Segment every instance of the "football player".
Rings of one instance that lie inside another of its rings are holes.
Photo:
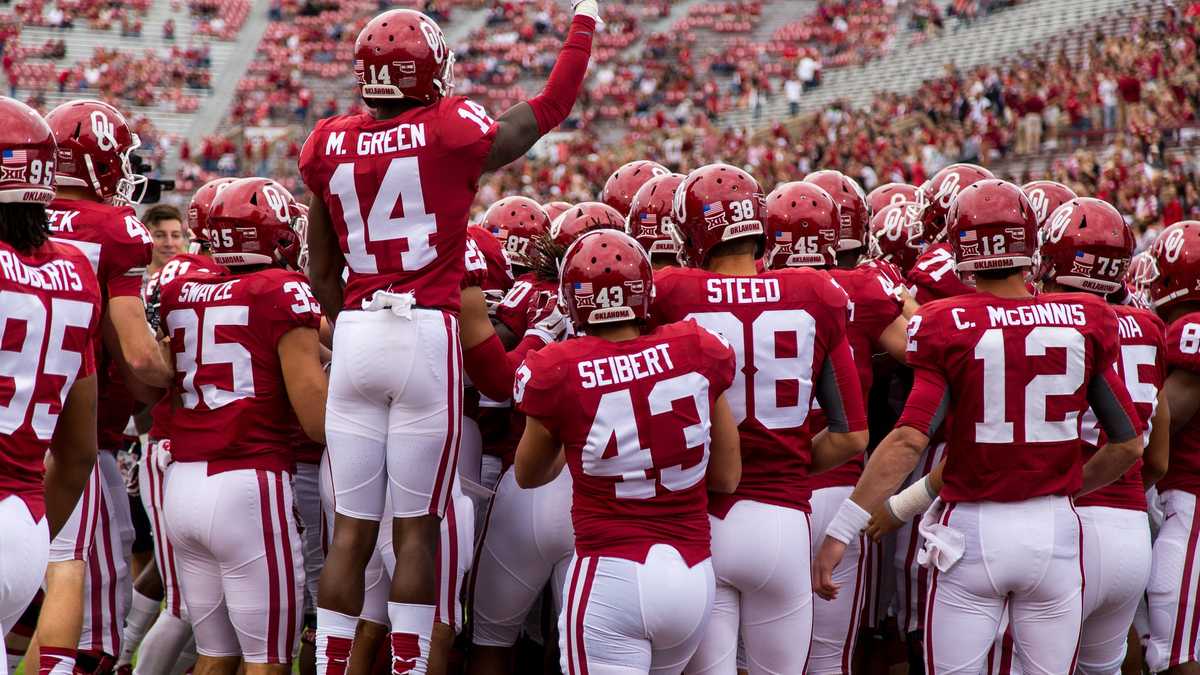
[[[924,229],[921,219],[922,209],[918,204],[911,202],[890,203],[874,213],[871,221],[868,247],[870,256],[874,259],[888,263],[900,272],[900,279],[897,283],[903,284],[903,280],[911,271],[919,258],[926,250],[928,243],[925,238]]]
[[[660,325],[690,318],[721,335],[732,345],[738,366],[727,398],[738,426],[743,456],[742,480],[733,494],[710,494],[709,508],[717,589],[712,619],[688,671],[695,673],[733,673],[740,627],[751,672],[803,672],[812,632],[808,474],[834,468],[862,452],[868,440],[859,382],[846,332],[849,299],[824,273],[803,269],[757,272],[757,262],[766,248],[763,197],[755,178],[734,166],[714,164],[692,171],[676,191],[673,223],[686,267],[661,269],[655,276],[654,321]],[[805,426],[815,395],[828,417],[827,431],[811,438]]]
[[[766,198],[766,225],[769,247],[765,260],[769,270],[807,267],[825,270],[848,295],[850,312],[846,331],[856,365],[863,400],[867,400],[874,378],[873,354],[886,353],[902,363],[905,355],[906,327],[902,303],[892,282],[870,265],[855,265],[862,246],[851,245],[846,237],[866,237],[866,230],[856,228],[843,232],[838,207],[828,192],[812,182],[788,182],[777,187]],[[806,672],[836,674],[850,672],[861,617],[868,592],[877,582],[869,558],[878,556],[863,536],[852,542],[835,574],[836,581],[852,588],[832,600],[814,599],[813,640]],[[865,457],[860,454],[838,468],[811,477],[811,541],[815,551],[827,526],[860,477]],[[809,421],[810,434],[824,428],[820,410],[814,410]],[[839,255],[838,246],[845,241],[845,251]]]
[[[629,215],[631,205],[636,194],[641,187],[654,177],[666,175],[670,173],[667,168],[656,162],[649,160],[634,160],[623,165],[613,172],[607,180],[600,194],[600,201],[611,207],[624,218]]]
[[[1152,266],[1145,278],[1148,283],[1148,294],[1158,314],[1166,323],[1166,354],[1168,373],[1164,386],[1170,410],[1171,455],[1167,473],[1157,484],[1164,521],[1154,542],[1152,567],[1147,592],[1150,622],[1150,637],[1145,657],[1150,672],[1190,673],[1200,671],[1200,640],[1191,628],[1196,624],[1196,604],[1200,591],[1197,537],[1192,536],[1200,525],[1196,505],[1200,487],[1200,415],[1196,415],[1200,402],[1200,251],[1200,221],[1182,221],[1164,229],[1150,249]]]
[[[46,207],[55,197],[57,146],[48,124],[31,108],[10,98],[0,97],[0,110],[5,121],[0,130],[0,287],[0,339],[5,346],[0,372],[17,386],[9,385],[0,438],[0,528],[4,533],[4,545],[0,549],[0,634],[7,635],[38,590],[47,572],[50,543],[74,512],[95,465],[97,455],[96,426],[97,387],[95,369],[94,342],[99,339],[101,291],[90,261],[71,246],[50,240]],[[56,641],[52,628],[43,633],[40,657],[29,658],[26,670],[63,675],[73,672],[75,641]],[[61,607],[55,616],[79,629],[79,597]],[[0,673],[8,674],[8,660],[0,664]],[[79,594],[83,579],[73,589]]]
[[[98,442],[101,449],[94,479],[71,520],[52,544],[46,591],[34,643],[79,651],[79,669],[88,672],[110,668],[120,653],[121,632],[131,593],[129,560],[134,534],[128,499],[115,455],[125,445],[124,431],[140,400],[154,402],[170,380],[170,372],[147,324],[144,305],[140,294],[144,272],[151,259],[151,236],[130,207],[146,178],[133,172],[132,155],[139,145],[138,137],[118,110],[100,101],[79,100],[63,103],[45,116],[58,144],[57,196],[48,209],[53,237],[77,246],[91,262],[101,285],[103,301],[102,340],[97,343],[97,374],[99,386]],[[61,668],[71,669],[64,657]]]
[[[956,268],[952,250],[952,242],[947,241],[947,214],[953,203],[962,190],[977,181],[994,178],[993,174],[985,168],[970,164],[952,164],[941,169],[922,187],[918,204],[923,205],[922,217],[924,230],[929,246],[908,273],[909,292],[917,303],[922,304],[934,299],[957,296],[972,292],[972,288],[961,279]]]
[[[397,568],[389,604],[394,672],[425,672],[437,594],[437,544],[442,516],[453,485],[462,415],[461,351],[457,323],[468,213],[481,175],[515,161],[568,116],[583,83],[599,11],[597,0],[577,0],[565,43],[543,91],[493,120],[480,104],[452,94],[454,56],[436,22],[411,9],[386,11],[368,22],[356,41],[354,63],[361,95],[371,112],[329,118],[319,122],[300,153],[301,177],[313,193],[308,234],[311,280],[331,322],[337,320],[328,414],[329,454],[337,496],[334,535],[322,574],[318,602],[318,673],[342,673],[348,656],[363,598],[363,571],[374,549],[386,491],[390,491]],[[409,366],[395,368],[398,353]],[[349,268],[344,290],[342,268]]]
[[[1111,484],[1074,500],[1083,527],[1084,594],[1078,672],[1092,674],[1120,672],[1134,614],[1145,593],[1151,565],[1150,527],[1146,512],[1146,491],[1164,475],[1168,465],[1169,411],[1162,389],[1166,374],[1166,350],[1163,321],[1147,309],[1115,304],[1111,306],[1117,317],[1120,349],[1119,368],[1142,422],[1148,426],[1143,436],[1144,461],[1136,462],[1126,473]],[[1043,292],[1083,291],[1105,297],[1121,289],[1135,243],[1134,235],[1119,212],[1106,202],[1091,198],[1071,198],[1044,219],[1039,230],[1040,265],[1037,271]],[[1091,456],[1104,442],[1093,410],[1083,416],[1082,438],[1085,456]],[[1030,195],[1029,183],[1022,189]]]
[[[675,238],[671,235],[673,202],[675,190],[686,177],[681,174],[672,173],[653,177],[639,188],[633,198],[625,226],[626,233],[636,238],[648,254],[655,269],[677,265],[679,248]]]
[[[174,402],[174,392],[169,392],[151,408],[152,425],[148,433],[148,443],[139,464],[139,484],[140,496],[151,523],[155,552],[155,567],[136,579],[131,618],[136,609],[157,597],[164,607],[142,637],[127,624],[121,659],[131,663],[135,650],[138,656],[136,675],[166,672],[175,662],[193,634],[179,588],[178,567],[173,545],[166,534],[162,510],[165,480],[165,462],[161,463],[157,456],[160,452],[170,453],[170,423]],[[144,291],[150,326],[157,332],[161,325],[160,290],[164,282],[190,270],[194,264],[199,268],[212,265],[211,259],[201,252],[212,240],[208,233],[208,215],[216,195],[237,179],[217,178],[204,184],[194,194],[187,209],[189,252],[175,256],[148,278]]]
[[[1070,497],[1098,489],[1123,475],[1141,455],[1141,420],[1115,367],[1119,354],[1117,320],[1103,300],[1087,294],[1030,294],[1023,278],[1036,253],[1037,224],[1034,210],[1018,187],[999,180],[982,180],[962,189],[946,217],[957,271],[975,273],[978,292],[924,305],[909,323],[908,364],[915,369],[915,384],[896,429],[877,447],[852,494],[832,521],[814,563],[814,583],[821,596],[834,597],[840,590],[831,575],[847,547],[877,509],[911,471],[944,418],[951,425],[939,499],[921,523],[927,539],[923,555],[932,569],[924,635],[927,672],[978,672],[995,640],[1005,608],[1010,615],[1016,654],[1025,673],[1067,673],[1075,670],[1082,605],[1081,527]],[[1110,441],[1083,463],[1080,449],[1080,424],[1090,404]]]
[[[651,262],[635,240],[620,232],[599,231],[584,235],[571,245],[563,259],[562,297],[579,337],[532,353],[518,370],[513,399],[527,420],[514,465],[517,483],[526,489],[548,484],[567,464],[573,481],[571,516],[576,537],[558,628],[563,673],[681,673],[696,649],[711,613],[714,594],[706,490],[728,494],[737,487],[741,468],[736,424],[724,393],[733,381],[736,360],[728,343],[691,321],[663,325],[644,333],[654,286]]]
[[[169,337],[180,403],[171,416],[171,450],[159,449],[157,461],[167,464],[163,508],[167,535],[175,551],[182,594],[197,641],[197,672],[233,674],[244,659],[246,674],[289,673],[301,617],[303,572],[300,537],[293,511],[294,427],[297,421],[310,439],[320,442],[324,437],[326,378],[320,361],[318,334],[320,310],[304,277],[295,271],[301,242],[294,229],[294,201],[286,189],[268,178],[242,178],[217,194],[208,216],[215,268],[194,267],[161,284],[162,331]]]

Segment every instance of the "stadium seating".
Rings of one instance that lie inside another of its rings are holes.
[[[1173,0],[1024,0],[1018,3],[933,0],[659,0],[635,5],[605,4],[607,27],[598,34],[587,88],[563,131],[520,170],[492,178],[481,192],[480,203],[530,184],[552,183],[566,199],[592,198],[610,171],[627,158],[647,156],[684,169],[702,157],[718,156],[752,167],[767,184],[793,176],[818,163],[839,167],[872,181],[921,180],[945,160],[976,159],[1016,178],[1032,170],[1053,172],[1094,192],[1105,182],[1104,171],[1082,171],[1080,165],[1114,159],[1089,155],[1095,143],[1121,138],[1120,171],[1126,172],[1147,158],[1170,173],[1174,157],[1194,139],[1194,83],[1172,81],[1147,54],[1170,52],[1170,37],[1145,33],[1153,21],[1173,21],[1170,6],[1183,13],[1190,3]],[[0,15],[6,72],[46,106],[79,94],[118,96],[159,129],[149,134],[187,137],[176,158],[184,183],[220,173],[272,173],[297,190],[294,163],[305,134],[316,119],[358,106],[348,64],[355,34],[379,6],[368,0],[348,0],[324,9],[294,0],[192,0],[184,4],[135,0],[97,10],[78,4],[71,30],[47,28],[54,0],[24,0],[8,22]],[[563,3],[551,0],[503,3],[405,0],[391,4],[433,11],[458,53],[457,90],[498,112],[537,91],[550,71],[567,19]],[[205,85],[230,57],[231,40],[251,12],[269,18],[246,69],[229,100],[213,100]],[[1096,93],[1102,78],[1126,85],[1131,77],[1143,83],[1144,101],[1107,110]],[[1152,187],[1107,186],[1117,203],[1143,215],[1154,211],[1141,193],[1165,191],[1165,178]],[[1050,69],[1064,85],[1035,92],[1022,82],[1022,71]],[[223,120],[216,135],[202,137],[192,114],[199,105],[214,109]],[[1113,65],[1104,74],[1080,72],[1080,63],[1096,64],[1096,50],[1109,50]],[[87,86],[89,70],[102,69],[136,75]],[[623,136],[619,152],[595,156],[593,149]],[[142,23],[141,36],[120,34],[133,16]],[[1127,37],[1093,45],[1095,33]]]

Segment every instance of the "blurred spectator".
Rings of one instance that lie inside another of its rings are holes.
[[[801,82],[795,77],[789,77],[784,86],[785,96],[789,104],[789,116],[794,117],[799,114],[801,96],[803,90]]]

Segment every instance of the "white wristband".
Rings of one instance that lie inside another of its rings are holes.
[[[870,514],[851,499],[845,499],[835,516],[828,526],[825,534],[843,543],[848,544],[866,527],[870,519]]]
[[[579,0],[575,5],[575,14],[580,14],[591,17],[598,23],[600,22],[599,7],[597,0]]]
[[[925,512],[933,502],[937,495],[932,492],[928,474],[920,480],[914,483],[895,495],[889,498],[886,503],[890,512],[898,521],[905,522],[909,521]]]

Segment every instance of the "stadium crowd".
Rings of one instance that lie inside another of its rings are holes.
[[[783,120],[758,133],[718,126],[720,109],[738,97],[737,84],[721,91],[712,79],[700,78],[714,95],[696,97],[710,107],[670,104],[690,98],[684,91],[695,78],[685,40],[648,43],[653,56],[636,76],[659,84],[645,98],[631,94],[624,75],[606,72],[628,67],[598,64],[594,82],[565,126],[578,132],[555,140],[543,158],[529,160],[483,184],[476,214],[502,194],[525,194],[538,198],[553,197],[574,202],[595,197],[612,171],[630,159],[651,155],[673,170],[682,170],[714,156],[776,180],[819,166],[833,166],[855,177],[868,189],[894,180],[919,184],[946,164],[963,161],[1002,166],[1001,173],[1019,181],[1029,177],[1033,165],[1082,193],[1110,198],[1142,231],[1200,214],[1196,161],[1187,153],[1170,149],[1196,143],[1200,92],[1200,76],[1186,65],[1196,60],[1200,10],[1173,6],[1150,20],[1130,15],[1127,26],[1109,36],[1086,30],[1050,42],[1053,51],[1017,57],[1001,64],[947,73],[907,95],[884,93],[858,111],[836,103],[823,112]],[[187,185],[210,177],[264,169],[290,180],[287,187],[302,191],[292,168],[303,137],[290,130],[277,140],[210,137],[197,149],[189,148],[181,178]],[[342,110],[347,99],[302,88],[299,102],[283,98],[296,122]],[[596,116],[621,116],[612,91],[621,90],[647,112],[631,116],[623,144],[598,153],[613,126]],[[278,119],[270,110],[260,107],[256,121]],[[249,107],[240,99],[233,108],[235,120]]]

